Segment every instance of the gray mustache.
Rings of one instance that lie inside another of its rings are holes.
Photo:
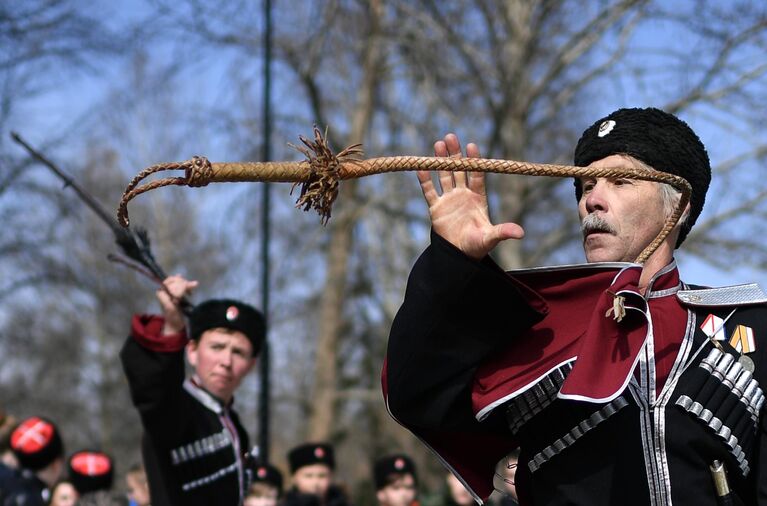
[[[612,225],[599,215],[593,214],[589,214],[581,221],[581,227],[584,237],[588,234],[594,232],[602,232],[614,235],[618,233]]]

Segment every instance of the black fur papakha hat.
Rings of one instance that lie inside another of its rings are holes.
[[[101,490],[110,490],[113,484],[114,470],[113,459],[108,455],[99,451],[84,450],[77,452],[70,456],[68,463],[68,475],[70,481],[80,495]]]
[[[293,448],[288,452],[288,457],[291,473],[295,473],[299,468],[310,465],[317,464],[323,464],[329,467],[331,470],[335,468],[335,463],[333,447],[325,443],[306,443]]]
[[[575,149],[574,162],[575,166],[587,166],[591,163],[611,155],[625,154],[642,161],[656,170],[679,176],[688,181],[692,188],[689,217],[681,228],[676,247],[683,242],[702,210],[711,178],[711,169],[708,155],[704,146],[693,130],[683,121],[671,114],[655,108],[620,109],[597,121],[584,131]],[[579,201],[582,193],[580,181],[576,178],[575,185],[576,196]]]
[[[254,465],[252,483],[265,483],[274,487],[278,490],[278,494],[281,495],[283,488],[283,480],[282,473],[275,467],[269,464]]]
[[[246,335],[252,344],[254,358],[260,352],[265,335],[265,321],[262,313],[253,307],[242,302],[230,299],[210,299],[195,306],[189,318],[190,330],[190,339],[197,341],[204,331],[216,328],[226,328],[239,331]]]
[[[31,417],[22,421],[11,434],[10,441],[11,450],[18,460],[21,467],[33,471],[37,471],[43,469],[59,457],[63,456],[63,444],[58,430],[53,422],[41,417]]]
[[[390,477],[393,475],[399,475],[410,474],[417,484],[417,478],[415,466],[413,462],[407,455],[401,454],[396,454],[379,458],[375,461],[373,471],[376,490],[380,490],[390,484]]]

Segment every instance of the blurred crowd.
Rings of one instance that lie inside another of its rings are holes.
[[[0,506],[130,506],[148,506],[152,504],[146,472],[142,463],[134,463],[118,480],[115,476],[115,462],[112,456],[95,449],[84,449],[66,454],[63,437],[55,423],[42,415],[20,419],[0,413]],[[243,500],[243,506],[352,506],[347,489],[335,480],[336,461],[333,447],[325,443],[305,443],[291,449],[287,456],[290,474],[288,483],[277,467],[251,460],[247,464],[247,492]],[[475,502],[471,494],[451,473],[447,473],[442,487],[433,491],[422,491],[414,462],[409,456],[400,453],[383,456],[374,462],[372,480],[375,486],[375,503],[379,506],[470,506]],[[499,466],[497,477],[498,494],[493,500],[497,506],[515,506],[514,476],[516,461],[513,455]]]
[[[144,430],[140,443],[143,462],[134,463],[116,480],[114,457],[99,449],[81,449],[69,454],[56,422],[41,414],[22,419],[3,414],[0,423],[0,506],[148,506],[353,506],[347,488],[337,480],[334,446],[319,441],[299,444],[287,452],[289,479],[284,481],[281,469],[260,460],[233,406],[235,393],[244,377],[254,368],[265,338],[265,319],[260,311],[247,303],[231,299],[210,299],[185,310],[185,302],[199,283],[176,275],[168,277],[156,293],[161,313],[135,315],[120,356],[132,398]],[[450,472],[440,490],[419,494],[419,479],[413,460],[405,454],[393,453],[372,461],[375,498],[358,497],[360,504],[384,506],[469,506],[475,498]],[[514,484],[515,458],[511,455],[497,470],[498,506],[511,506],[516,499]],[[185,362],[191,366],[192,376],[185,374]]]

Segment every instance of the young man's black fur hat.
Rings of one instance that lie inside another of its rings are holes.
[[[260,352],[265,335],[265,320],[261,312],[248,304],[231,299],[211,299],[196,305],[189,318],[190,330],[190,339],[198,340],[204,331],[216,328],[225,328],[240,331],[247,336],[252,345],[254,358]]]

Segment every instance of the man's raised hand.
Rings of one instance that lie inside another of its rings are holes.
[[[185,322],[183,313],[178,304],[180,299],[190,294],[198,285],[198,281],[190,281],[179,275],[171,275],[163,281],[164,289],[157,290],[156,295],[163,310],[164,320],[163,334],[165,335],[181,333],[185,327]]]
[[[501,241],[509,239],[520,239],[525,235],[521,226],[511,222],[494,225],[490,222],[485,184],[485,174],[478,172],[466,172],[438,171],[438,178],[441,194],[432,180],[430,172],[420,170],[417,174],[429,211],[434,231],[470,257],[477,259],[483,258]],[[435,156],[461,158],[462,154],[460,143],[456,135],[451,133],[434,144]],[[468,143],[466,150],[467,157],[480,157],[478,146],[473,143]]]

